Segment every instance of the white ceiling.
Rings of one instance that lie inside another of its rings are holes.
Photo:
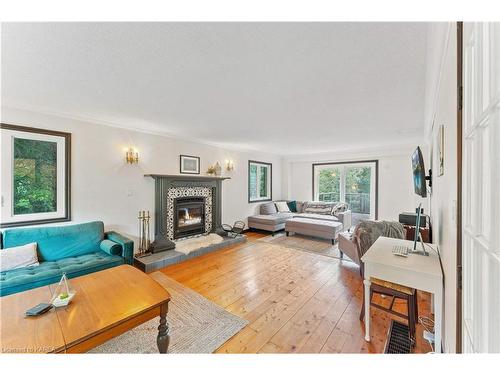
[[[127,128],[140,129],[219,145],[223,147],[260,150],[286,155],[417,142],[422,139],[424,126],[424,103],[426,32],[427,24],[421,23],[3,23],[2,28],[2,105],[62,114]]]

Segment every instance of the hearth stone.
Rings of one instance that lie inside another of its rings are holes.
[[[150,250],[153,254],[165,251],[174,249],[175,247],[175,242],[172,241],[165,237],[159,237],[155,240],[151,244]]]
[[[138,268],[147,273],[163,268],[169,265],[176,264],[188,259],[192,258],[230,246],[240,243],[244,243],[247,239],[245,235],[242,235],[235,238],[225,236],[223,241],[209,246],[200,248],[191,252],[187,255],[174,250],[170,250],[157,253],[134,259],[134,265]]]

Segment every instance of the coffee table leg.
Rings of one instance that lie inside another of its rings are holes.
[[[160,353],[167,353],[170,340],[169,332],[169,328],[166,316],[168,311],[168,302],[161,306],[160,311],[160,324],[158,327],[157,345]]]

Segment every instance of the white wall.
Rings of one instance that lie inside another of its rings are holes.
[[[444,275],[445,288],[444,305],[444,319],[443,344],[445,352],[456,352],[456,266],[457,256],[456,240],[457,164],[457,112],[456,100],[457,96],[456,85],[457,44],[456,23],[439,23],[430,25],[429,36],[429,54],[428,59],[434,61],[433,67],[438,64],[440,68],[436,75],[435,69],[428,72],[427,82],[428,92],[433,92],[433,99],[428,104],[427,134],[426,139],[430,147],[427,153],[427,161],[432,155],[433,183],[431,202],[432,207],[431,218],[433,230],[433,242],[439,245]],[[440,124],[445,126],[444,171],[443,176],[438,176],[439,165],[437,139]]]
[[[177,140],[157,135],[143,133],[86,122],[10,108],[2,108],[1,121],[7,123],[68,132],[72,133],[72,219],[76,222],[95,220],[103,220],[107,229],[114,229],[134,239],[138,233],[138,222],[136,218],[139,210],[149,210],[154,213],[154,183],[152,178],[143,177],[147,173],[166,174],[179,174],[179,154],[195,155],[201,157],[201,173],[218,160],[223,168],[225,159],[233,159],[235,166],[234,171],[226,174],[232,178],[223,182],[223,193],[222,212],[223,222],[232,224],[236,220],[245,219],[250,215],[256,212],[258,204],[248,204],[247,179],[248,159],[273,163],[273,199],[281,199],[281,157],[257,152],[243,152],[226,150],[198,143]],[[125,164],[125,149],[131,146],[136,147],[139,152],[139,163],[135,165]]]
[[[399,213],[406,211],[414,211],[418,203],[413,190],[413,185],[411,163],[411,155],[418,144],[406,146],[358,151],[346,151],[285,158],[283,168],[285,174],[283,196],[288,199],[307,200],[312,200],[312,163],[370,160],[379,160],[378,211],[378,219],[393,220],[398,220]]]

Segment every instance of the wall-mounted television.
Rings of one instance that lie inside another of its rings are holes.
[[[414,187],[415,193],[420,196],[424,198],[427,196],[426,181],[425,169],[423,157],[420,147],[417,147],[412,156],[412,164]]]

